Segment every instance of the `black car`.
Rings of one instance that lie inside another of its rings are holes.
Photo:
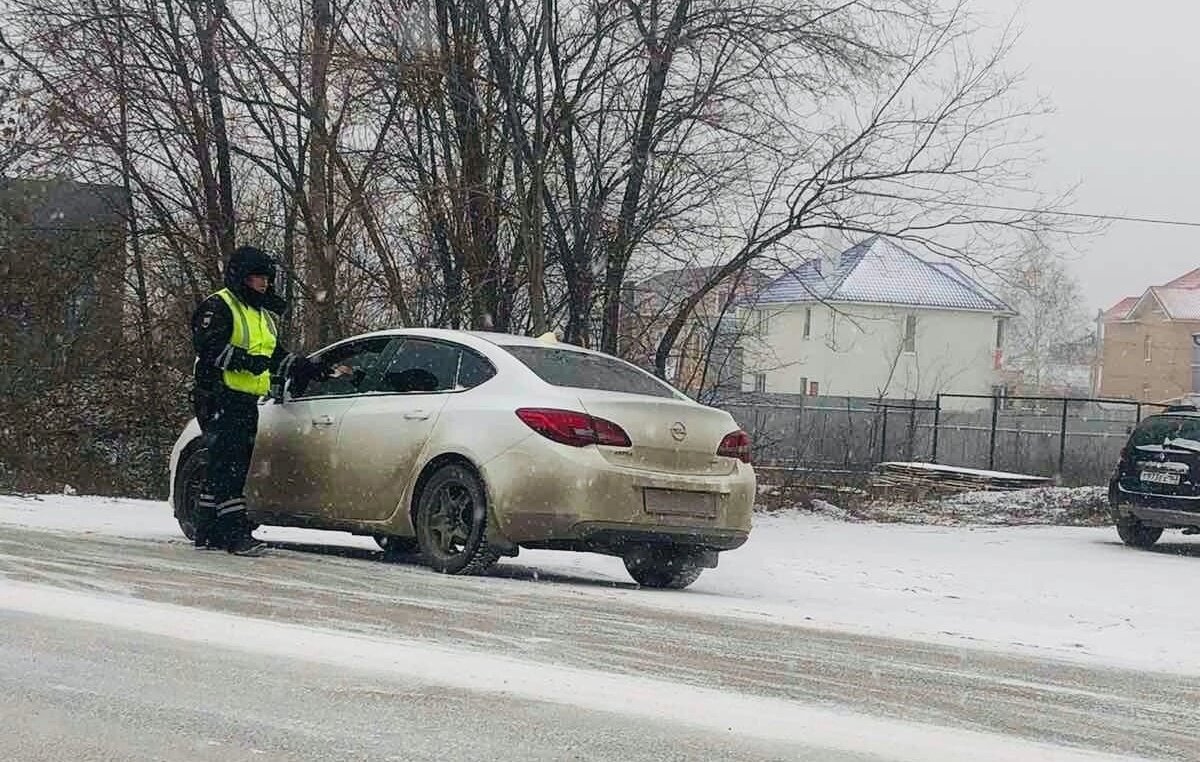
[[[1200,412],[1191,407],[1152,416],[1140,422],[1128,439],[1109,487],[1110,509],[1120,537],[1127,545],[1144,548],[1153,545],[1160,537],[1164,528],[1183,529],[1185,534],[1200,534]]]

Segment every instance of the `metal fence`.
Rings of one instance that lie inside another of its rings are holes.
[[[880,462],[899,460],[934,462],[950,465],[1047,476],[1067,485],[1105,484],[1129,432],[1145,414],[1162,407],[1156,404],[1089,398],[997,397],[978,395],[943,394],[932,400],[871,400],[851,398],[751,399],[728,401],[724,406],[753,437],[757,463],[829,477],[851,478],[864,474]]]

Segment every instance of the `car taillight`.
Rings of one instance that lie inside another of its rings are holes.
[[[725,436],[719,445],[717,453],[720,456],[735,458],[745,463],[751,463],[751,441],[749,436],[746,432],[739,430]]]
[[[516,414],[525,424],[538,433],[554,441],[574,447],[582,447],[595,444],[618,447],[631,447],[631,441],[625,431],[615,423],[583,413],[565,410],[536,408],[517,409]]]

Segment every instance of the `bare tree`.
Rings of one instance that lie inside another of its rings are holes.
[[[1016,314],[1006,323],[1006,364],[1023,372],[1032,388],[1039,389],[1050,380],[1052,365],[1068,359],[1064,354],[1072,343],[1076,343],[1087,335],[1090,328],[1089,320],[1083,309],[1079,283],[1061,256],[1057,254],[1040,237],[1028,236],[1020,252],[999,274],[1001,295]]]
[[[924,8],[904,16],[903,44],[891,48],[856,37],[853,91],[826,83],[827,91],[812,90],[808,82],[792,95],[812,104],[814,110],[771,149],[756,154],[767,165],[752,189],[741,234],[713,278],[682,304],[658,351],[660,368],[699,298],[753,262],[814,246],[816,239],[831,230],[860,236],[882,233],[919,243],[955,260],[977,263],[980,237],[1009,231],[1024,232],[1066,227],[1048,202],[1039,211],[998,213],[976,207],[999,189],[1029,189],[1027,171],[1034,156],[1026,124],[1042,110],[1038,104],[1023,106],[1014,93],[1017,80],[1003,70],[1009,39],[982,57],[971,48],[976,31],[961,4],[945,12]],[[830,111],[818,117],[821,105]]]

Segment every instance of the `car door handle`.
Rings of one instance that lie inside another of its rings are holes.
[[[404,413],[404,418],[408,420],[427,420],[430,416],[430,412],[426,410],[416,410],[414,411],[409,411]]]
[[[331,416],[325,415],[312,418],[311,421],[314,426],[325,427],[334,425],[334,420]]]

